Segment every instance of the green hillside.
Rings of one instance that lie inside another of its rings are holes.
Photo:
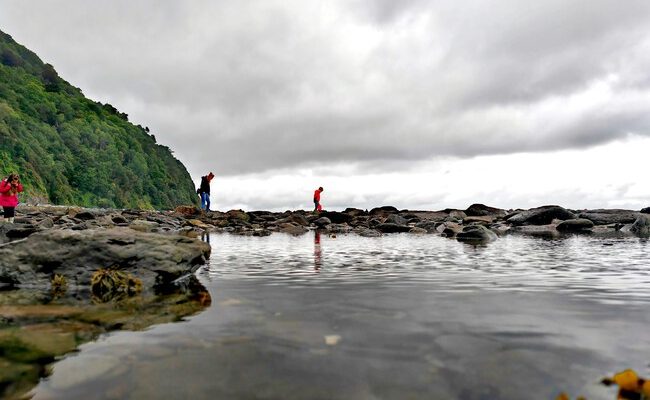
[[[194,185],[184,165],[174,157],[168,147],[157,144],[154,136],[149,134],[149,129],[129,123],[127,114],[121,113],[109,104],[102,104],[86,98],[80,90],[59,77],[52,65],[42,63],[37,55],[17,43],[8,35],[0,31],[0,174],[4,176],[13,171],[20,173],[25,189],[21,199],[60,204],[101,207],[170,209],[180,204],[197,204]]]

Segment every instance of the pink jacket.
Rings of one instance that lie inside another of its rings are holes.
[[[5,178],[0,184],[0,206],[5,207],[16,207],[18,204],[18,196],[14,193],[10,195],[11,185],[7,182]],[[17,188],[17,192],[22,192],[23,188],[22,184],[18,184]]]

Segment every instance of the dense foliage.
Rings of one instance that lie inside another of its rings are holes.
[[[154,136],[149,134],[149,129],[129,123],[128,116],[108,104],[102,104],[86,98],[80,90],[59,77],[53,66],[44,63],[32,52],[17,43],[8,35],[0,31],[0,173],[4,176],[10,172],[19,173],[26,190],[21,200],[30,199],[41,202],[104,207],[170,209],[179,204],[195,204],[197,200],[192,180],[183,164],[174,157],[168,147],[157,144]]]

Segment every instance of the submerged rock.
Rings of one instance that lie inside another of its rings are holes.
[[[497,235],[484,226],[482,225],[471,225],[464,228],[462,232],[456,234],[456,238],[458,241],[471,242],[488,242],[493,241],[497,239]]]

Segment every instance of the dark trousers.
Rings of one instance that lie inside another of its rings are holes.
[[[15,216],[15,207],[3,207],[3,212],[4,218],[11,218]]]

